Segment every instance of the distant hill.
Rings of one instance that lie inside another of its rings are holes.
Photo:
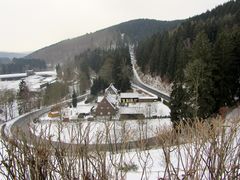
[[[11,59],[7,57],[0,57],[0,64],[7,64],[11,63]]]
[[[0,58],[7,58],[11,59],[15,58],[19,58],[23,57],[27,55],[27,53],[22,53],[8,52],[0,52]]]
[[[49,46],[38,50],[25,57],[27,58],[42,59],[48,63],[55,64],[61,62],[65,62],[73,59],[77,55],[88,49],[94,49],[99,47],[103,48],[110,48],[116,46],[116,43],[124,36],[125,40],[129,42],[135,42],[146,38],[157,32],[161,32],[175,27],[183,21],[161,21],[145,19],[137,19],[139,20],[134,20],[115,25],[108,28],[91,33],[78,37],[72,39],[68,39]]]

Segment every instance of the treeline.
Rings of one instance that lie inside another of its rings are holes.
[[[156,34],[144,41],[140,42],[136,50],[137,62],[141,68],[143,72],[149,72],[154,75],[160,75],[168,79],[173,80],[176,75],[176,70],[184,67],[188,62],[188,58],[186,58],[186,51],[190,49],[195,41],[196,37],[199,32],[205,32],[209,39],[210,43],[215,43],[219,35],[223,32],[230,33],[235,29],[235,30],[239,27],[240,17],[240,1],[238,0],[236,1],[231,1],[212,10],[198,16],[196,16],[185,21],[177,28],[161,33]]]
[[[86,51],[78,56],[75,57],[75,64],[77,68],[86,77],[90,78],[90,71],[92,71],[96,74],[97,78],[93,83],[93,94],[96,94],[112,82],[120,91],[124,92],[130,89],[130,79],[132,72],[131,61],[128,46],[122,45],[118,47],[119,48],[106,50],[98,49],[92,51],[90,50]]]
[[[38,59],[31,59],[19,58],[15,58],[10,62],[12,63],[4,64],[0,64],[0,74],[5,74],[18,73],[22,73],[26,71],[26,70],[33,69],[37,71],[40,70],[44,70],[46,69],[46,65],[45,61]]]
[[[96,96],[99,92],[104,92],[104,91],[109,85],[107,82],[100,77],[97,78],[93,80],[93,85],[91,87],[91,94]]]
[[[235,1],[231,1],[203,14],[189,19],[184,22],[177,28],[167,32],[155,35],[147,40],[140,43],[136,50],[137,62],[143,72],[149,72],[153,75],[160,75],[163,79],[174,82],[173,91],[171,95],[171,114],[173,122],[183,119],[195,117],[206,118],[217,112],[220,107],[234,104],[237,99],[239,99],[240,87],[239,81],[240,75],[240,29],[239,25],[240,21],[240,0]]]

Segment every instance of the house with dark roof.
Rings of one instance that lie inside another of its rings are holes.
[[[96,117],[97,116],[112,116],[116,115],[118,109],[117,106],[118,100],[114,97],[116,96],[106,95],[105,95],[100,102],[99,101],[95,112]]]

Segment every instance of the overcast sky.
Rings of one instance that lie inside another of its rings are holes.
[[[228,1],[229,0],[0,0],[0,51],[4,51],[21,52],[37,50],[38,49],[65,39],[71,38],[91,32],[129,20],[141,18],[147,18],[161,20],[167,20],[182,19],[190,17],[212,9],[218,5]]]

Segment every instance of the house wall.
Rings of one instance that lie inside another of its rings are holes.
[[[140,100],[137,98],[121,98],[121,104],[128,103],[136,103]]]
[[[98,102],[98,105],[96,109],[96,116],[111,116],[116,114],[116,111],[113,107],[106,99],[105,97],[99,104]]]
[[[139,102],[154,102],[158,100],[158,98],[154,98],[150,99],[151,98],[147,99],[141,99],[140,97]]]

